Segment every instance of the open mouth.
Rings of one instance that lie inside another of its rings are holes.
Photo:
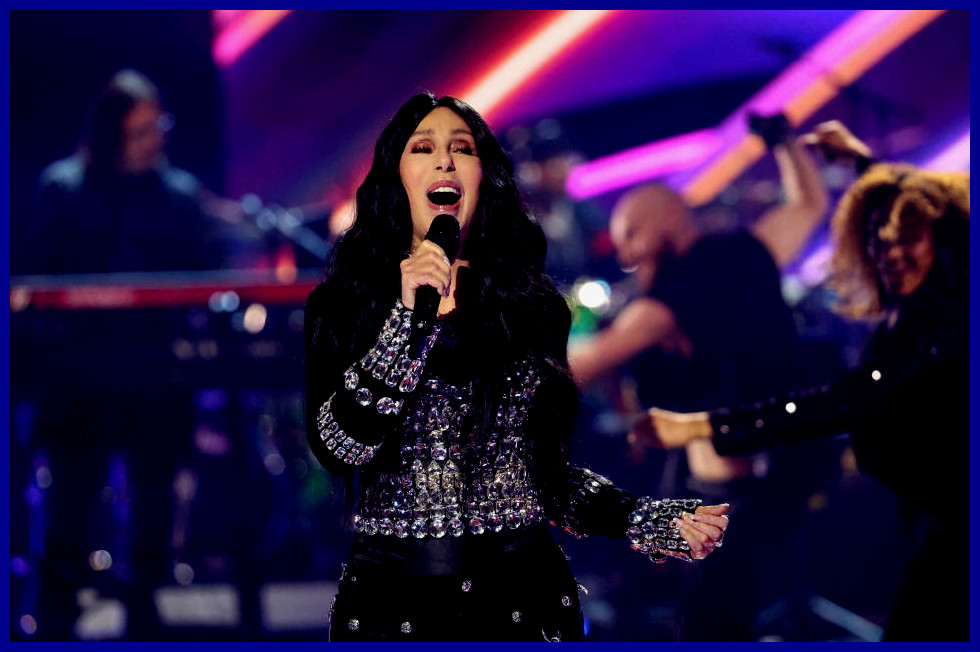
[[[459,203],[461,196],[461,191],[459,187],[454,184],[447,182],[436,182],[427,192],[427,197],[430,202],[437,206],[453,206]]]

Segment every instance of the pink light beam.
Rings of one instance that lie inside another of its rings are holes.
[[[573,199],[583,199],[654,178],[691,168],[703,162],[720,148],[723,142],[715,130],[709,129],[681,135],[647,144],[577,166],[570,174],[566,183],[566,190]]]
[[[492,72],[464,92],[459,95],[485,117],[525,81],[561,52],[611,14],[612,10],[569,10],[562,13],[494,68]]]
[[[970,166],[970,132],[969,127],[966,132],[945,148],[938,154],[922,164],[923,168],[936,171],[957,171],[968,170]]]
[[[212,45],[212,55],[215,62],[222,67],[228,67],[236,61],[259,40],[287,16],[291,13],[291,10],[242,10],[237,13],[226,13],[215,16],[217,22],[225,24],[224,28],[219,31]],[[219,10],[228,12],[232,10]]]

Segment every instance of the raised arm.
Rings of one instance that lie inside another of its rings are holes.
[[[644,297],[633,301],[618,315],[611,325],[601,331],[589,341],[572,350],[569,355],[569,366],[576,384],[580,387],[584,387],[601,375],[619,367],[645,349],[655,345],[689,354],[691,345],[678,326],[673,311],[665,304],[655,299]]]
[[[769,250],[778,267],[782,267],[794,261],[813,232],[820,223],[828,209],[828,197],[818,169],[813,159],[793,135],[788,123],[780,123],[777,118],[771,118],[770,129],[756,129],[764,138],[772,151],[779,169],[781,184],[785,197],[783,202],[767,210],[751,228],[752,232]]]
[[[405,403],[418,384],[429,350],[438,334],[437,330],[423,342],[417,360],[409,356],[407,344],[413,313],[397,301],[381,328],[376,342],[344,370],[338,367],[336,351],[330,351],[327,342],[316,342],[318,337],[326,337],[321,326],[325,308],[317,303],[316,290],[307,305],[307,378],[306,389],[307,439],[313,453],[326,468],[342,474],[370,464],[387,437],[397,427]]]

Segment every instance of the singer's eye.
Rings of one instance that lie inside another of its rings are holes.
[[[431,153],[432,149],[431,145],[423,142],[424,143],[417,143],[412,146],[411,153]]]
[[[465,142],[461,142],[454,144],[452,151],[464,154],[474,156],[476,155],[476,150],[475,146],[469,143]]]

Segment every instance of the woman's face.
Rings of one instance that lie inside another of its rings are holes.
[[[479,201],[479,190],[483,175],[482,166],[470,128],[458,114],[446,107],[437,107],[422,120],[406,144],[399,163],[399,174],[408,198],[413,226],[412,250],[423,240],[434,217],[441,212],[451,214],[458,220],[461,230],[461,242],[465,242],[465,235]],[[447,252],[451,257],[457,252]]]
[[[910,295],[922,285],[934,262],[934,248],[932,230],[928,224],[920,223],[912,225],[904,225],[898,230],[885,228],[879,230],[876,237],[872,238],[869,247],[869,254],[875,266],[885,291],[892,296],[905,297]]]

